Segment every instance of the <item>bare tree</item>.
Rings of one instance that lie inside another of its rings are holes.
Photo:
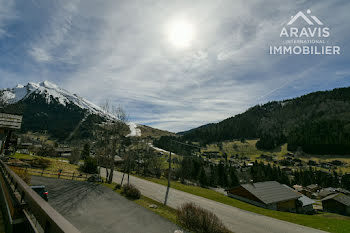
[[[123,142],[125,138],[125,136],[129,131],[127,124],[127,115],[122,107],[120,106],[116,108],[109,103],[107,100],[103,108],[111,117],[105,124],[101,125],[98,135],[98,143],[100,156],[99,159],[100,163],[106,167],[106,179],[108,183],[112,183],[114,171],[115,159],[116,154],[121,155],[121,150],[123,146]]]

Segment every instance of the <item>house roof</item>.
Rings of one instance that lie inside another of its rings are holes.
[[[350,206],[350,197],[341,193],[336,193],[338,194],[334,194],[327,197],[321,200],[324,201],[332,199],[335,200],[340,203],[347,206]]]
[[[243,184],[242,187],[244,188],[266,204],[270,204],[293,199],[297,199],[302,196],[301,195],[275,181],[269,181],[265,182],[261,182],[250,184]]]
[[[349,195],[350,193],[350,191],[347,190],[342,188],[337,188],[336,191],[341,193]]]
[[[303,208],[305,206],[311,205],[315,203],[315,201],[314,201],[308,197],[302,194],[301,194],[296,190],[295,190],[288,186],[283,184],[283,186],[284,186],[289,189],[301,195],[302,196],[297,199],[302,203]],[[293,187],[296,186],[295,184]]]
[[[316,184],[312,184],[310,185],[309,185],[305,188],[311,189],[318,188],[318,185]]]
[[[319,197],[323,198],[335,193],[336,193],[334,188],[325,188],[321,190],[320,191],[318,194]]]
[[[293,185],[293,188],[297,191],[302,191],[303,189],[304,188],[300,185]]]
[[[316,202],[306,196],[304,195],[303,195],[297,200],[301,201],[303,207],[306,206],[311,205],[315,203]]]

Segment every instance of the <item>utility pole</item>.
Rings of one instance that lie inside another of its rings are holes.
[[[173,142],[187,146],[194,148],[195,148],[199,149],[199,153],[200,151],[200,147],[195,146],[173,140],[170,140],[169,161],[169,165],[168,178],[168,182],[165,198],[164,203],[165,207],[167,204],[168,196],[170,188],[171,176],[171,171],[172,155],[171,148],[172,142]]]
[[[169,163],[168,178],[168,182],[165,198],[164,203],[165,207],[167,205],[167,201],[170,188],[171,171],[171,163],[172,161],[171,152],[170,150],[169,159]]]

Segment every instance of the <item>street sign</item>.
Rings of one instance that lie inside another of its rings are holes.
[[[10,114],[0,113],[0,129],[20,129],[21,127],[22,120],[22,116],[14,115]]]

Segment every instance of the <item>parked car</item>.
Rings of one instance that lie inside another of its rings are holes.
[[[45,200],[48,201],[48,192],[45,187],[46,186],[40,185],[36,185],[38,186],[31,186],[32,189],[40,196]]]

